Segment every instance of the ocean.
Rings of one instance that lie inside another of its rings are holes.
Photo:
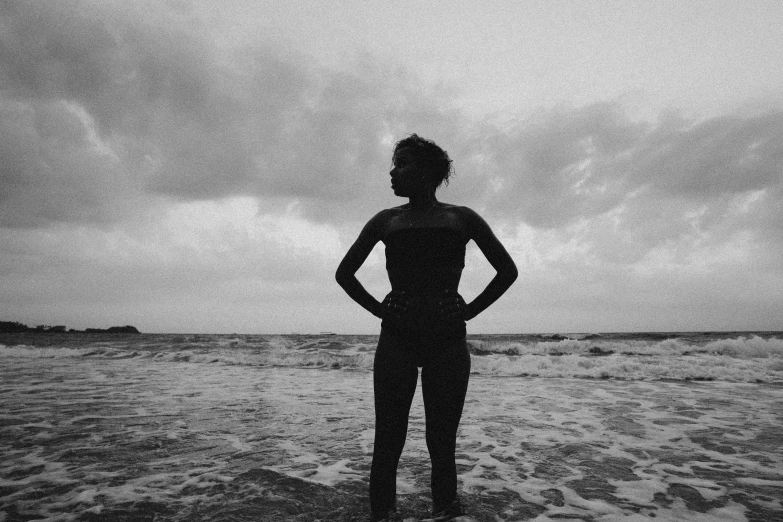
[[[367,485],[373,442],[372,366],[377,335],[282,335],[42,334],[0,334],[0,521],[264,521],[367,520]],[[468,335],[473,370],[457,446],[460,495],[472,521],[602,521],[783,521],[783,332],[703,332],[666,334]],[[420,392],[416,391],[406,445],[398,472],[398,519],[410,522],[426,519],[429,509],[429,463],[424,437],[424,415]]]

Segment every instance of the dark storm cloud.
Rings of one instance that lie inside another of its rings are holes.
[[[518,123],[512,129],[497,133],[486,141],[486,153],[494,179],[490,186],[492,206],[489,211],[504,217],[512,217],[536,227],[553,228],[571,223],[581,218],[603,213],[617,205],[628,188],[626,179],[616,171],[614,165],[620,157],[635,146],[644,132],[644,127],[628,121],[621,107],[614,103],[602,103],[582,108],[544,113]]]
[[[493,134],[484,145],[487,212],[500,219],[524,222],[538,228],[558,228],[588,219],[596,224],[593,235],[603,241],[607,250],[623,251],[623,241],[628,241],[626,252],[636,252],[629,259],[637,260],[651,248],[687,237],[704,241],[707,233],[715,242],[742,231],[758,235],[758,239],[778,241],[783,238],[783,215],[780,202],[783,189],[783,113],[775,112],[750,116],[723,116],[697,122],[687,120],[675,114],[664,114],[655,124],[632,122],[621,106],[614,103],[601,103],[577,109],[557,110],[518,123],[510,129]]]
[[[654,125],[631,122],[619,104],[601,103],[578,109],[554,112],[520,123],[511,131],[497,134],[487,145],[492,168],[498,175],[496,202],[502,205],[503,214],[517,212],[524,222],[543,227],[555,227],[614,208],[630,193],[646,187],[655,198],[675,198],[709,203],[729,195],[780,186],[783,160],[783,112],[751,117],[720,117],[697,123],[677,118],[666,118]]]
[[[707,201],[728,194],[734,194],[776,186],[780,184],[783,165],[783,113],[771,113],[753,117],[726,116],[713,118],[695,125],[677,118],[672,122],[662,124],[651,132],[640,144],[631,174],[637,184],[649,184],[662,194],[703,201]]]
[[[154,3],[125,8],[103,3],[14,1],[3,5],[3,44],[0,59],[3,88],[0,100],[5,115],[2,136],[4,200],[37,202],[2,212],[5,226],[43,225],[53,221],[120,219],[112,202],[145,195],[171,197],[182,200],[212,199],[241,194],[300,200],[306,213],[325,220],[345,201],[362,199],[375,185],[368,172],[383,174],[388,167],[388,144],[381,143],[390,132],[399,135],[406,124],[450,119],[423,96],[404,72],[384,69],[367,60],[348,73],[319,70],[303,58],[258,45],[228,49],[217,45],[198,21]],[[63,205],[56,202],[70,183],[82,196]],[[59,127],[48,124],[54,107],[64,113],[60,118],[72,120]],[[124,183],[108,183],[103,178],[124,178]]]
[[[81,114],[65,101],[53,99],[23,100],[0,96],[0,225],[30,227],[38,226],[51,222],[104,222],[113,220],[129,211],[129,200],[134,198],[134,190],[122,164],[100,147],[90,134],[91,129],[86,126]],[[124,201],[117,196],[124,192],[128,198]]]

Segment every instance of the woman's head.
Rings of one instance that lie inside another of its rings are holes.
[[[449,179],[453,174],[452,160],[448,156],[447,152],[432,141],[422,138],[415,134],[396,142],[393,155],[393,161],[403,150],[414,161],[416,165],[428,179],[428,183],[435,189],[444,183],[448,184]]]

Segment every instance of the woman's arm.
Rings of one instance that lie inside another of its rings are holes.
[[[383,211],[372,218],[365,226],[356,240],[345,255],[338,267],[335,276],[337,282],[352,299],[376,317],[383,318],[383,305],[367,291],[354,275],[362,265],[376,244],[381,240],[382,220]]]
[[[475,211],[463,207],[465,211],[466,224],[469,235],[475,242],[483,254],[496,271],[496,275],[482,292],[467,306],[467,310],[464,315],[465,320],[470,320],[478,315],[496,301],[511,286],[518,276],[518,270],[513,260],[505,248],[496,237],[487,223]]]

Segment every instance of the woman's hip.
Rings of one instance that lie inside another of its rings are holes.
[[[408,328],[400,329],[393,326],[383,326],[381,332],[375,357],[394,357],[399,358],[401,362],[406,361],[411,362],[420,367],[428,363],[462,359],[469,356],[463,324],[461,329],[438,332],[429,330],[421,331]]]

